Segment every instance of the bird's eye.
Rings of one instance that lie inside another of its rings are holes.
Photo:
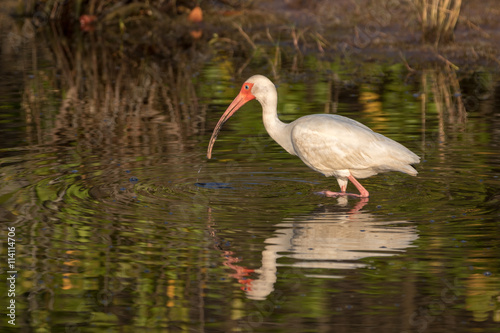
[[[247,91],[249,89],[249,85],[245,85],[244,87]]]

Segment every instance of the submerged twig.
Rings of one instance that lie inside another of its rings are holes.
[[[257,47],[250,37],[248,35],[239,24],[235,23],[234,24],[234,25],[238,30],[240,33],[247,41],[252,47],[254,49],[258,48]]]
[[[407,69],[411,72],[415,72],[416,70],[409,66],[408,62],[407,61],[402,52],[403,51],[399,51],[400,58],[401,58]]]
[[[437,54],[437,57],[443,61],[449,66],[453,69],[455,70],[459,70],[459,67],[454,64],[447,59],[442,56],[443,55]]]

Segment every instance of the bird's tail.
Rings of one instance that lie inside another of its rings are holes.
[[[403,165],[405,166],[400,166],[396,169],[399,171],[408,174],[412,176],[416,176],[418,174],[417,170],[412,167],[413,166],[407,165]]]

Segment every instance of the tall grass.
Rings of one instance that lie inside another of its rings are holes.
[[[460,14],[462,0],[414,0],[414,3],[418,11],[422,29],[422,38],[424,42],[432,43],[436,46],[441,43],[446,43],[454,40],[454,30]]]

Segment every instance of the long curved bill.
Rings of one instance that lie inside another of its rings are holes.
[[[208,159],[211,159],[212,151],[213,146],[222,127],[225,122],[242,106],[249,101],[255,99],[255,96],[248,91],[243,88],[242,89],[236,98],[232,102],[222,116],[218,122],[212,134],[207,151],[207,155]]]

